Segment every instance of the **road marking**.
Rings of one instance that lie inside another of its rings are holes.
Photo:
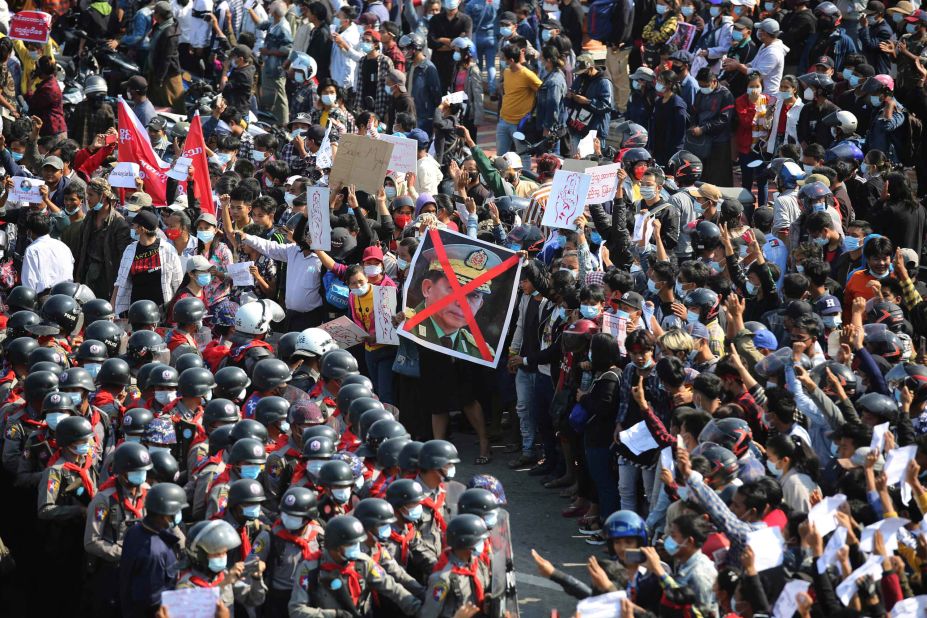
[[[560,586],[551,582],[550,580],[534,575],[520,572],[516,572],[516,583],[521,584],[559,591],[563,589]]]

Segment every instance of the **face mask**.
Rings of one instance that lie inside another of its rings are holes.
[[[452,55],[454,61],[456,62],[460,62],[462,58],[462,56],[460,52],[455,51]]]
[[[824,324],[827,328],[834,329],[840,327],[842,323],[842,318],[838,315],[831,315],[827,316],[823,316],[822,319]]]
[[[588,319],[592,319],[596,318],[599,314],[599,310],[597,306],[584,305],[580,305],[580,313],[582,317]]]
[[[757,290],[757,286],[750,281],[748,279],[745,284],[747,293],[748,295],[753,296],[755,295]]]
[[[294,516],[287,513],[281,513],[281,522],[286,529],[290,531],[295,531],[300,529],[304,526],[303,518],[298,516]]]
[[[779,387],[777,383],[773,381],[767,381],[765,388],[767,389]],[[770,425],[769,419],[764,416],[764,421],[768,424],[766,425]]]
[[[346,559],[351,560],[356,560],[360,559],[363,554],[361,550],[360,543],[356,543],[348,546],[344,549],[344,555]]]
[[[747,90],[750,97],[755,98],[759,97],[762,91],[762,89],[758,87],[752,87]]]
[[[28,50],[28,55],[31,59],[35,60],[39,58],[40,56],[40,52],[38,51],[30,50],[29,52]]]
[[[497,525],[498,521],[498,514],[495,510],[490,512],[483,516],[483,519],[486,524],[487,528],[491,529]]]
[[[211,282],[213,276],[209,273],[203,273],[201,274],[197,274],[196,277],[197,284],[203,287],[207,287]]]
[[[161,404],[165,405],[173,401],[176,397],[176,391],[155,391],[154,396],[156,401]]]
[[[225,570],[227,563],[227,554],[222,554],[224,555],[213,557],[208,558],[208,567],[211,571],[215,573],[219,573]]]
[[[209,159],[209,161],[215,163],[224,169],[230,160],[232,156],[226,153],[217,153]]]
[[[816,202],[812,204],[812,210],[815,212],[821,212],[825,210],[826,210],[826,202]]]
[[[176,526],[181,524],[182,522],[182,512],[177,512],[174,517],[172,524],[172,526]]]
[[[383,271],[383,267],[380,265],[364,265],[364,272],[366,276],[371,277],[380,275]]]
[[[639,90],[641,89],[641,85],[638,81],[634,80],[631,80],[631,86],[633,90]]]
[[[391,200],[395,198],[397,194],[397,191],[395,187],[388,186],[384,189],[387,199]]]
[[[860,164],[860,172],[864,175],[868,174],[869,169],[869,165],[864,162]]]
[[[206,244],[211,243],[215,236],[215,232],[208,230],[198,230],[196,234],[198,240]]]
[[[803,92],[803,96],[804,100],[808,101],[812,101],[814,97],[814,91],[810,88],[805,88]]]
[[[635,367],[640,370],[646,370],[651,368],[655,364],[652,358],[646,361],[642,366],[635,362],[631,362]]]
[[[772,12],[775,8],[775,4],[771,2],[766,2],[765,1],[764,6],[765,11],[770,12]]]
[[[700,87],[699,89],[702,94],[707,95],[711,94],[713,90],[711,87]]]
[[[780,478],[782,476],[783,472],[774,465],[771,461],[767,460],[766,464],[767,468],[772,475],[776,478]]]
[[[67,415],[63,413],[57,412],[52,412],[45,415],[45,420],[48,426],[51,430],[55,430],[57,425],[61,419]]]
[[[240,471],[240,476],[245,479],[257,479],[261,471],[261,465],[248,464],[241,466]]]
[[[734,6],[736,7],[733,7],[733,11],[734,15],[740,17],[743,13],[743,8],[738,6]]]
[[[456,475],[456,468],[454,465],[450,465],[444,475],[445,480],[449,480],[453,479]]]
[[[776,94],[777,98],[782,101],[788,101],[792,99],[792,91],[778,91]]]
[[[83,366],[86,371],[90,372],[91,377],[95,379],[100,370],[102,365],[99,363],[88,363]]]
[[[130,232],[130,237],[133,241],[137,241],[139,239],[139,235],[136,229],[131,227]]]
[[[666,90],[666,88],[664,84],[659,82],[656,82],[654,87],[656,92],[660,93],[664,93]]]
[[[295,16],[300,17],[302,16],[302,7],[300,6],[294,6],[293,8],[293,12]]]
[[[739,42],[743,40],[744,36],[742,32],[737,30],[733,30],[731,34],[732,38],[732,40]]]
[[[79,392],[73,392],[69,393],[63,393],[69,397],[73,405],[78,408],[82,405],[82,394]]]
[[[640,187],[640,193],[642,198],[646,200],[650,200],[656,198],[657,192],[655,187],[646,186],[644,187]]]
[[[446,10],[451,11],[457,9],[459,4],[459,0],[443,0],[442,5]]]
[[[367,42],[365,41],[366,42],[361,42],[358,48],[362,53],[367,54],[371,51],[372,51],[373,47],[372,43]]]
[[[407,520],[415,522],[420,520],[423,514],[423,508],[421,504],[415,506],[407,509],[405,516]]]
[[[681,8],[681,13],[682,13],[684,17],[691,17],[694,13],[694,7],[689,6],[685,6]]]
[[[284,199],[286,204],[290,207],[292,207],[296,197],[296,194],[291,193],[289,192],[285,192],[284,195]]]
[[[857,250],[861,247],[861,240],[855,237],[845,236],[843,242],[843,248],[846,252]]]
[[[716,272],[720,273],[723,269],[722,265],[719,262],[711,260],[713,261],[709,261],[709,267],[715,272]]]
[[[699,312],[689,310],[687,313],[687,324],[694,324],[698,322],[700,316]]]
[[[880,280],[885,278],[889,275],[891,271],[890,270],[886,270],[885,272],[881,274],[877,274],[871,269],[868,270],[868,271],[870,275]]]
[[[648,291],[653,294],[657,294],[659,290],[658,289],[656,283],[652,280],[648,279],[647,283]]]
[[[674,292],[676,296],[681,298],[686,296],[686,292],[684,288],[682,283],[677,282],[674,287]]]
[[[670,555],[674,555],[678,552],[679,548],[679,544],[670,536],[666,536],[664,539],[664,548],[666,552]]]
[[[259,517],[261,512],[261,507],[258,503],[254,505],[247,505],[242,507],[242,515],[247,519],[255,519]]]
[[[614,315],[620,319],[629,320],[630,316],[628,312],[620,310],[617,310]]]
[[[351,494],[351,488],[335,488],[331,490],[331,494],[333,499],[340,504],[346,504],[350,498]]]
[[[397,266],[400,271],[404,271],[408,269],[410,263],[406,260],[399,258],[396,259]]]
[[[481,539],[472,549],[473,555],[482,555],[484,551],[485,547],[485,540]]]
[[[803,264],[798,264],[796,267],[796,271],[799,273],[803,273],[804,272],[804,268]]]
[[[892,15],[892,19],[895,23],[899,23],[903,20],[904,16],[903,14],[899,13],[893,13]]]
[[[823,247],[829,243],[829,239],[825,237],[817,237],[812,239],[815,244],[821,247]]]
[[[21,152],[11,151],[11,153],[13,160],[18,162],[19,161],[23,159],[25,153]]]
[[[353,288],[350,290],[351,294],[358,297],[366,295],[370,287],[369,283],[365,283],[363,287],[357,288]]]
[[[917,26],[914,24],[907,24],[905,29],[907,33],[913,34],[916,32]]]
[[[874,95],[869,97],[870,102],[873,107],[880,107],[881,105],[881,101],[879,97],[880,96]]]
[[[381,540],[385,540],[389,539],[392,530],[390,524],[385,524],[378,528],[376,536]]]
[[[147,471],[144,470],[128,471],[127,474],[127,480],[129,484],[137,487],[141,485],[145,482],[147,475]]]
[[[82,442],[74,447],[74,451],[79,455],[86,455],[90,453],[91,447],[90,442]]]
[[[78,214],[80,211],[80,206],[79,206],[73,209],[65,209],[65,212],[69,217]]]
[[[332,28],[339,29],[341,28],[341,19],[337,17],[333,19],[331,24]]]
[[[312,476],[317,477],[322,467],[326,462],[325,460],[309,460],[307,463],[307,470]]]
[[[561,321],[565,318],[566,314],[566,310],[562,307],[556,307],[553,311],[551,315],[551,319],[555,322]]]
[[[657,14],[661,15],[665,14],[668,8],[666,5],[658,5],[660,4],[656,5],[656,10]]]
[[[252,158],[255,162],[259,163],[263,162],[266,158],[266,153],[262,151],[258,150],[252,150]]]
[[[503,37],[507,37],[505,38],[512,36],[513,32],[513,29],[509,27],[502,27],[504,28],[500,28],[500,35]]]
[[[169,228],[164,230],[164,233],[167,238],[172,241],[175,241],[180,238],[182,231],[181,229],[173,229]]]
[[[712,6],[714,7],[710,7],[710,13],[711,17],[718,17],[720,14],[720,7],[716,7]]]
[[[329,107],[335,104],[336,100],[336,96],[333,94],[321,94],[321,100],[324,105]]]

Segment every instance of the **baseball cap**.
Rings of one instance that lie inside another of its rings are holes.
[[[522,169],[523,165],[521,157],[514,152],[509,151],[502,155],[508,163],[510,168],[518,169]]]
[[[705,183],[694,189],[695,191],[690,191],[691,194],[717,202],[723,199],[723,196],[718,187],[713,184]]]
[[[835,66],[833,59],[827,56],[821,56],[815,61],[815,66],[824,66],[828,68],[833,69]]]
[[[413,139],[417,141],[419,150],[423,150],[427,149],[431,141],[427,133],[421,129],[417,128],[409,132],[407,136],[408,138]]]
[[[216,217],[213,213],[203,212],[196,218],[195,224],[198,224],[200,222],[205,222],[209,224],[214,226],[218,226],[218,222]]]
[[[741,17],[735,21],[734,25],[741,28],[751,29],[752,30],[754,26],[753,20],[748,17]]]
[[[752,218],[753,226],[757,228],[769,228],[772,223],[774,215],[774,210],[771,208],[766,206],[755,209]]]
[[[396,69],[391,69],[388,73],[387,78],[388,82],[400,86],[400,90],[403,92],[406,92],[406,74]]]
[[[161,131],[165,130],[167,126],[167,121],[163,117],[159,116],[155,116],[148,122],[147,128],[156,130]]]
[[[125,205],[126,210],[133,212],[137,212],[144,208],[152,206],[152,200],[149,194],[141,191],[137,191],[128,198]]]
[[[365,30],[363,34],[365,36],[369,36],[377,42],[381,42],[381,36],[379,31],[373,28],[368,28],[370,29]]]
[[[139,226],[150,232],[155,231],[158,227],[158,219],[155,214],[149,211],[140,211],[132,220],[132,224]]]
[[[912,269],[918,267],[919,263],[919,257],[916,251],[912,249],[908,248],[899,248],[900,252],[904,258],[906,268]]]
[[[252,52],[250,48],[242,44],[238,44],[232,49],[231,54],[245,59],[250,60],[252,56]]]
[[[496,170],[500,172],[504,172],[511,168],[511,167],[507,159],[503,156],[498,156],[493,159],[493,164]]]
[[[368,260],[377,260],[382,263],[384,258],[382,250],[379,246],[372,245],[367,247],[363,252],[361,262],[364,262]]]
[[[880,14],[884,14],[885,10],[885,4],[877,0],[870,0],[867,4],[865,9],[866,15]]]
[[[122,88],[130,88],[134,90],[139,91],[147,90],[148,86],[147,80],[143,77],[139,75],[136,75],[121,83]]]
[[[168,207],[171,211],[181,211],[185,210],[188,206],[188,199],[186,194],[179,194],[175,199]]]
[[[694,339],[702,339],[706,340],[710,338],[709,332],[706,326],[700,322],[695,322],[687,325],[686,330]]]
[[[776,35],[780,33],[780,26],[778,22],[774,19],[770,18],[766,18],[760,22],[759,29],[771,35]]]
[[[331,253],[333,257],[342,258],[356,247],[356,241],[347,229],[343,227],[337,227],[332,230],[331,239],[331,243],[332,249]]]
[[[303,112],[297,114],[291,118],[287,125],[289,127],[297,123],[301,124],[312,125],[311,116],[307,113]]]
[[[836,297],[830,294],[826,294],[814,302],[814,308],[817,313],[822,316],[840,314],[842,311],[840,300]]]
[[[153,10],[156,13],[163,16],[167,16],[172,14],[172,9],[170,3],[164,0],[160,0],[154,5]]]
[[[574,68],[574,74],[583,74],[594,66],[594,59],[591,54],[585,53],[577,57]]]
[[[499,21],[501,23],[508,23],[512,24],[516,23],[517,19],[514,13],[510,11],[505,11],[500,14]]]
[[[774,350],[778,349],[778,343],[774,334],[768,330],[760,330],[753,334],[753,338],[754,344],[757,349]]]
[[[42,167],[50,166],[57,170],[62,170],[64,165],[62,159],[56,156],[48,156],[43,159],[42,163]]]
[[[805,315],[809,315],[813,313],[813,309],[811,305],[805,301],[793,300],[787,304],[785,315],[794,320],[799,319]]]
[[[185,267],[185,272],[190,273],[196,271],[208,271],[213,266],[206,257],[200,255],[196,255],[189,258]]]
[[[563,28],[560,21],[556,19],[548,19],[541,23],[542,29],[553,29],[562,30]]]
[[[638,292],[630,291],[623,294],[619,300],[619,304],[623,304],[637,311],[643,311],[644,299]]]

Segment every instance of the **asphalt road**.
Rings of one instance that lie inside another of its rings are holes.
[[[502,453],[502,446],[493,449],[493,462],[484,466],[474,466],[473,461],[478,452],[473,434],[455,433],[451,439],[461,456],[457,477],[464,484],[474,473],[487,473],[497,477],[505,489],[512,526],[517,586],[521,618],[549,618],[553,609],[558,610],[561,618],[572,617],[575,611],[575,599],[564,593],[559,586],[539,576],[530,552],[533,547],[558,568],[587,582],[585,562],[590,555],[603,555],[603,548],[586,545],[577,529],[576,520],[563,518],[560,513],[569,503],[567,499],[559,497],[559,490],[550,490],[543,488],[538,477],[529,476],[526,470],[514,471],[508,468],[507,462],[516,455]]]

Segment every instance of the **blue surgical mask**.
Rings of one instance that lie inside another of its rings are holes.
[[[812,204],[812,208],[813,212],[821,212],[825,211],[827,207],[826,202],[816,202]]]
[[[459,5],[459,0],[443,0],[442,5],[444,9],[449,11],[457,9]]]
[[[220,573],[226,569],[227,563],[227,556],[228,555],[224,554],[220,556],[210,557],[208,560],[208,566],[209,570],[215,573]]]
[[[768,460],[767,459],[766,466],[769,471],[775,478],[779,478],[782,476],[783,472],[773,464],[774,463]]]
[[[600,245],[602,241],[602,237],[598,231],[593,231],[590,233],[589,240],[593,245]]]
[[[384,524],[378,528],[376,537],[381,540],[385,540],[389,539],[392,530],[390,524]]]
[[[859,169],[861,174],[865,175],[867,174],[869,170],[869,166],[866,162],[862,162]]]
[[[17,162],[22,160],[24,156],[24,152],[21,152],[11,151],[11,153],[13,160]]]
[[[134,228],[130,228],[130,237],[133,241],[137,241],[139,239],[139,235],[136,229]]]
[[[882,274],[877,274],[871,269],[867,270],[871,276],[879,280],[883,279],[889,276],[891,272],[891,269],[887,270]]]
[[[505,38],[512,36],[513,32],[514,32],[512,28],[508,27],[502,27],[504,28],[500,28],[500,35],[503,37],[507,37]]]
[[[249,464],[241,466],[240,471],[240,476],[245,479],[257,479],[261,471],[261,465]]]
[[[396,261],[397,266],[399,270],[404,271],[409,268],[409,261],[399,258],[397,258]]]
[[[893,12],[892,17],[893,22],[898,23],[899,23],[903,20],[904,16],[902,13],[894,13]]]
[[[73,405],[77,408],[81,407],[83,397],[81,392],[70,392],[66,393],[62,393],[69,397]]]
[[[719,273],[722,272],[723,268],[722,264],[716,261],[712,260],[708,262],[708,264],[711,269],[715,272]]]
[[[711,94],[714,90],[710,87],[700,87],[699,90],[702,94],[707,95]]]
[[[757,286],[750,281],[748,279],[745,283],[746,291],[748,295],[753,296],[755,295],[757,290]]]
[[[665,14],[668,8],[666,5],[657,4],[655,8],[656,8],[656,10],[657,14],[661,15]]]
[[[711,8],[710,6],[710,13],[711,17],[718,17],[720,14],[720,7],[716,7],[712,6]]]
[[[367,54],[373,49],[373,44],[365,41],[359,44],[358,48],[362,53]]]
[[[333,488],[331,491],[332,498],[337,502],[341,504],[347,503],[351,496],[351,488]]]
[[[584,319],[595,319],[599,314],[599,307],[592,305],[580,305],[580,313]]]
[[[691,17],[694,13],[694,7],[690,6],[684,6],[681,8],[681,12],[684,17]]]
[[[825,237],[821,236],[823,237],[816,237],[812,239],[815,244],[821,247],[823,247],[829,243],[829,239]]]
[[[332,28],[336,29],[340,29],[341,25],[341,19],[337,17],[336,17],[332,20],[331,24]]]
[[[85,455],[89,454],[91,450],[91,446],[89,442],[85,441],[78,444],[74,447],[74,451],[79,455]]]
[[[473,555],[482,555],[485,548],[485,540],[481,539],[472,549]]]
[[[861,78],[855,75],[850,75],[847,79],[848,82],[850,86],[854,88],[858,86],[861,80]]]
[[[620,319],[629,320],[630,316],[628,312],[621,310],[617,310],[614,315]]]
[[[254,161],[258,163],[263,162],[266,158],[266,154],[264,151],[256,150],[252,150],[251,156]]]
[[[668,555],[674,555],[678,552],[679,548],[679,544],[670,536],[665,536],[663,546]]]
[[[421,504],[417,504],[417,505],[408,509],[405,516],[407,520],[415,522],[421,520],[423,513],[423,507]]]
[[[733,6],[733,11],[734,15],[740,17],[743,13],[743,8],[739,6],[735,6],[734,8]]]
[[[858,237],[845,236],[843,240],[843,248],[846,252],[857,250],[861,247],[861,241]]]
[[[134,486],[141,486],[145,482],[147,475],[147,470],[135,470],[127,472],[127,479],[128,483]]]
[[[242,507],[242,515],[247,519],[255,519],[259,517],[261,512],[261,504],[253,504],[251,505],[246,505]]]
[[[732,38],[732,40],[739,42],[743,40],[744,36],[742,32],[737,30],[733,30],[731,34]]]
[[[58,423],[63,417],[68,416],[64,413],[58,412],[52,412],[45,415],[45,421],[51,430],[55,430]]]
[[[166,405],[173,401],[176,397],[176,391],[170,390],[172,391],[155,391],[154,394],[155,399],[158,403],[162,405]]]
[[[873,95],[869,97],[870,103],[873,107],[880,107],[881,105],[881,101],[878,95]]]
[[[101,368],[102,364],[100,363],[87,363],[82,367],[89,373],[91,377],[95,379]]]
[[[768,12],[772,12],[775,8],[775,4],[771,2],[764,2],[764,10]]]
[[[541,35],[543,42],[547,42],[551,39],[552,35],[552,31],[551,30],[543,29]]]
[[[93,211],[98,212],[102,210],[103,208],[103,202],[99,202],[93,206],[92,209]]]
[[[674,288],[674,292],[677,297],[682,298],[686,296],[686,292],[684,288],[682,283],[676,281]]]
[[[209,243],[213,240],[215,236],[215,232],[210,230],[198,230],[196,234],[198,240],[204,243],[204,244]]]
[[[284,420],[279,423],[278,427],[280,432],[284,433],[288,433],[290,429],[290,423]]]
[[[452,54],[453,59],[455,62],[459,62],[462,60],[462,56],[460,52],[456,51]]]
[[[656,187],[650,186],[642,186],[639,188],[642,199],[648,200],[652,200],[656,197],[657,193]],[[660,86],[659,82],[656,86]]]
[[[176,526],[181,524],[183,520],[182,516],[182,512],[178,511],[175,515],[173,521],[173,526]]]
[[[359,560],[363,555],[361,548],[360,543],[356,543],[345,547],[344,551],[344,555],[346,559],[351,560]]]
[[[212,275],[209,273],[202,273],[196,275],[196,280],[198,285],[202,287],[206,287],[211,283],[212,279]]]
[[[558,307],[553,310],[552,316],[553,321],[562,321],[566,316],[566,309],[563,307]]]
[[[699,321],[700,315],[698,311],[687,310],[687,324],[694,324]]]
[[[842,318],[838,315],[830,315],[826,316],[822,316],[822,320],[825,326],[830,329],[834,329],[840,327],[842,324]]]
[[[842,75],[845,79],[849,81],[853,75],[853,70],[849,68],[846,68],[842,70]]]
[[[635,80],[631,80],[630,82],[633,90],[639,90],[641,89],[641,85],[639,81]]]
[[[483,516],[483,519],[486,524],[487,528],[491,529],[497,525],[498,521],[498,511],[493,510]]]
[[[647,284],[648,289],[651,294],[657,294],[659,291],[654,281],[650,279],[648,279]]]
[[[304,525],[304,520],[302,517],[293,515],[286,513],[281,513],[281,522],[286,529],[292,531],[300,530]]]
[[[917,28],[916,24],[907,24],[905,28],[907,33],[913,34],[915,33]]]

